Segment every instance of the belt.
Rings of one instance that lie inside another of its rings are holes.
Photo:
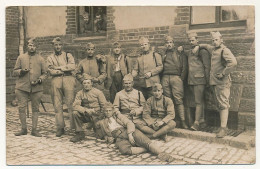
[[[62,74],[54,75],[54,77],[68,76],[72,76],[72,73],[70,72],[65,72]]]

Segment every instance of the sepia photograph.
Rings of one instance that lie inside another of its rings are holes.
[[[214,6],[206,4],[207,6],[68,6],[5,6],[5,94],[6,99],[5,126],[6,154],[5,165],[14,166],[71,165],[75,166],[84,165],[144,165],[148,166],[157,165],[224,165],[254,165],[256,161],[256,100],[255,77],[255,5],[230,5]]]

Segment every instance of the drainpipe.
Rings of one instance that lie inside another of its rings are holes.
[[[24,32],[24,7],[20,6],[19,7],[19,54],[23,54],[24,52],[24,37],[25,39]]]

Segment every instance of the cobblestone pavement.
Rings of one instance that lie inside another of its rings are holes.
[[[205,142],[183,138],[173,137],[170,136],[170,141],[166,143],[156,140],[159,146],[166,152],[171,154],[176,159],[170,163],[160,161],[157,156],[147,153],[129,156],[130,155],[121,155],[114,145],[109,146],[101,140],[96,140],[91,131],[86,131],[87,136],[84,141],[77,143],[73,143],[68,140],[73,136],[73,133],[66,128],[66,135],[59,138],[55,136],[55,123],[54,116],[46,115],[40,115],[38,125],[40,133],[44,136],[40,138],[34,137],[29,134],[24,136],[14,136],[14,132],[20,130],[20,124],[18,116],[17,108],[10,107],[8,106],[6,110],[6,156],[7,165],[116,165],[120,164],[129,165],[151,165],[174,164],[251,164],[255,163],[255,147],[248,150],[240,149],[225,145]],[[27,123],[30,131],[31,123],[31,118],[27,118]],[[66,119],[66,125],[68,126],[68,119]]]

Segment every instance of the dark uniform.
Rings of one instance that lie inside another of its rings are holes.
[[[136,64],[134,64],[132,73],[134,77],[136,77],[138,84],[136,85],[138,90],[140,90],[143,94],[145,98],[146,99],[147,99],[152,96],[152,87],[154,83],[160,83],[160,80],[159,73],[162,72],[163,68],[162,59],[161,55],[149,49],[148,51],[143,51],[141,55],[137,58],[137,60]],[[140,44],[149,44],[150,47],[149,40],[146,38],[142,37],[139,41]],[[147,72],[148,73],[152,73],[150,77],[146,77]]]
[[[17,76],[18,78],[16,82],[15,90],[16,96],[18,100],[19,118],[21,122],[22,128],[21,132],[15,133],[16,136],[25,135],[27,134],[26,113],[26,109],[28,102],[28,98],[30,98],[32,105],[32,135],[37,136],[41,136],[36,130],[37,126],[39,111],[39,106],[43,92],[43,87],[42,82],[47,76],[47,68],[44,59],[38,54],[28,52],[19,56],[18,57],[13,72],[13,76]],[[35,45],[34,39],[30,39],[28,42],[28,46],[31,45]]]
[[[182,126],[183,128],[187,128],[186,124],[185,123],[185,117],[183,101],[184,93],[184,87],[183,82],[185,79],[187,75],[187,56],[182,52],[180,53],[174,48],[171,49],[167,49],[165,53],[162,58],[163,62],[163,69],[164,67],[162,74],[162,83],[164,95],[170,98],[173,98],[173,102],[176,107],[179,116],[182,122]],[[173,41],[172,37],[167,36],[169,37],[166,37],[166,41]]]
[[[105,88],[109,90],[110,94],[110,102],[113,103],[115,98],[116,93],[122,90],[123,88],[123,77],[130,72],[130,62],[128,57],[122,53],[118,54],[113,53],[110,57],[110,54],[107,58],[106,66],[107,78],[105,82]],[[117,42],[116,42],[113,44],[114,48],[121,48],[121,45]]]
[[[64,129],[65,125],[63,113],[63,97],[65,98],[65,102],[68,108],[68,111],[70,119],[70,128],[73,124],[72,117],[72,105],[74,98],[75,79],[72,74],[72,71],[76,70],[75,69],[75,62],[73,56],[69,53],[67,53],[62,51],[58,54],[54,53],[50,55],[47,59],[48,69],[49,73],[52,77],[51,84],[51,93],[54,109],[56,114],[55,115],[55,119],[57,130],[57,135],[58,137],[64,134]],[[61,43],[61,39],[58,37],[53,40],[53,44],[57,43]]]

